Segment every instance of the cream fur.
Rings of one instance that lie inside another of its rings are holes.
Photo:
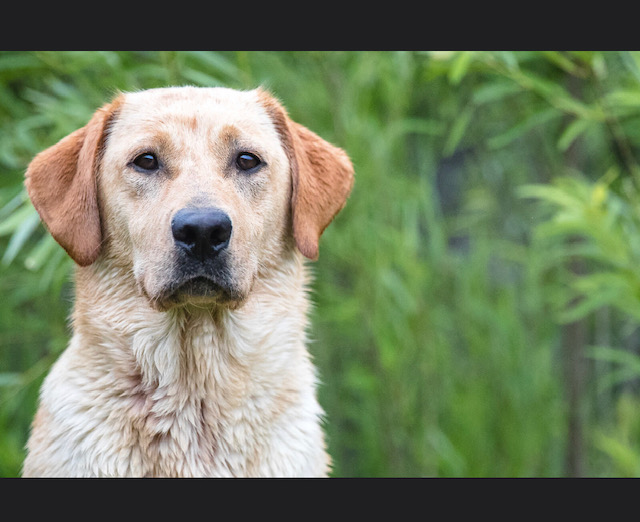
[[[52,369],[43,386],[41,404],[24,469],[24,476],[321,476],[329,472],[320,423],[322,412],[315,397],[315,374],[304,345],[304,327],[306,323],[305,268],[298,254],[271,279],[271,286],[260,285],[241,309],[217,311],[186,307],[163,312],[152,310],[140,296],[131,293],[132,277],[114,268],[106,271],[102,263],[79,269],[79,299],[88,298],[88,306],[78,307],[74,316],[74,336],[69,346]]]
[[[96,182],[102,233],[101,245],[65,241],[65,248],[78,258],[72,340],[43,383],[22,476],[187,476],[327,476],[330,466],[321,425],[323,413],[316,398],[316,374],[306,348],[308,270],[291,234],[291,177],[313,175],[295,171],[292,154],[308,154],[293,148],[283,110],[277,123],[270,119],[278,107],[263,91],[242,93],[225,89],[159,89],[123,95],[91,121],[91,131],[80,132],[35,159],[27,174],[27,187],[36,206],[44,220],[66,220],[64,209],[55,208],[56,198],[44,198],[40,186],[62,191],[69,176],[54,176],[58,170],[70,173],[70,142],[95,139],[95,129],[104,124],[103,148]],[[195,199],[227,210],[235,225],[229,249],[240,298],[231,303],[186,298],[177,305],[162,302],[158,296],[170,276],[173,242],[169,228],[171,213]],[[230,175],[227,167],[230,142],[258,148],[268,159],[268,168],[251,182]],[[135,147],[144,147],[153,142],[173,168],[164,178],[138,175],[126,165]],[[332,155],[336,149],[316,137],[312,154]],[[83,224],[50,222],[62,230]],[[94,193],[79,185],[78,193]],[[313,194],[304,193],[305,200],[313,201]],[[328,223],[313,224],[321,231]]]

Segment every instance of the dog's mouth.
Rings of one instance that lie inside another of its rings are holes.
[[[165,270],[139,268],[136,277],[139,290],[148,300],[151,307],[159,311],[167,311],[175,307],[186,306],[192,304],[201,307],[214,307],[237,308],[245,301],[249,290],[243,282],[244,271],[239,270],[237,266],[233,267],[227,258],[218,257],[215,262],[202,263],[186,258],[177,257]]]
[[[223,287],[218,284],[213,280],[205,276],[198,276],[186,280],[177,286],[174,291],[173,294],[205,298],[214,298],[224,291]]]
[[[209,305],[222,305],[233,306],[243,300],[236,288],[227,281],[223,281],[204,275],[198,275],[191,277],[186,277],[174,282],[167,288],[163,291],[161,296],[155,303],[162,309],[168,309],[178,305],[193,304],[206,306]]]

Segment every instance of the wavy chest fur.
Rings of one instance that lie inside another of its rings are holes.
[[[270,276],[271,286],[256,287],[250,299],[238,310],[176,309],[161,313],[144,306],[130,286],[110,282],[124,280],[121,273],[95,280],[90,269],[79,275],[77,304],[74,316],[74,338],[43,384],[42,403],[36,418],[24,475],[105,476],[315,476],[327,474],[328,464],[320,423],[322,412],[315,397],[315,374],[305,347],[306,302],[304,266],[299,262],[292,264],[281,277]]]

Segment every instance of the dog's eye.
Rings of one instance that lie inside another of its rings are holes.
[[[241,152],[236,159],[236,163],[239,169],[246,171],[254,169],[262,163],[260,159],[255,155],[251,153],[247,152]]]
[[[133,160],[133,164],[140,169],[146,171],[154,171],[159,168],[159,164],[157,159],[155,155],[151,153],[144,153],[139,155]]]

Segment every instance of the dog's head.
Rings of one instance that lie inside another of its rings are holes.
[[[261,89],[243,92],[222,88],[181,87],[150,90],[119,95],[113,102],[98,110],[88,124],[36,156],[27,169],[26,184],[31,200],[53,237],[60,243],[79,266],[89,266],[100,257],[132,269],[139,289],[157,309],[166,309],[185,302],[220,303],[236,305],[245,299],[261,269],[277,264],[288,251],[297,247],[304,256],[316,260],[320,235],[345,203],[353,182],[353,168],[345,153],[290,119],[278,101]]]

